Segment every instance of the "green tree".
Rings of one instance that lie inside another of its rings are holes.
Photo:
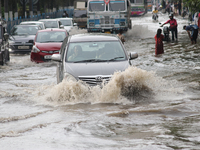
[[[200,12],[200,0],[183,0],[184,6],[188,7],[191,12],[194,13],[198,11]]]

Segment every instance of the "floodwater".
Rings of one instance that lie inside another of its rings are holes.
[[[191,45],[186,31],[182,30],[183,25],[188,25],[188,20],[180,17],[176,17],[178,24],[178,42],[172,43],[164,43],[164,49],[165,53],[159,57],[155,57],[155,42],[154,37],[159,26],[158,22],[153,22],[150,13],[142,17],[132,19],[133,28],[126,33],[125,38],[126,38],[125,47],[129,52],[134,51],[138,53],[139,57],[133,61],[133,66],[122,72],[116,72],[110,82],[102,89],[97,87],[89,88],[78,83],[72,82],[63,82],[56,85],[56,62],[52,62],[40,64],[36,64],[30,61],[30,55],[11,55],[11,62],[6,66],[0,66],[0,150],[86,150],[93,150],[97,149],[110,150],[118,149],[123,150],[168,150],[179,149],[186,150],[191,149],[196,150],[200,148],[200,77],[200,41],[195,45]],[[168,18],[166,14],[159,14],[159,22],[164,23]],[[87,30],[75,29],[69,34],[84,33]]]

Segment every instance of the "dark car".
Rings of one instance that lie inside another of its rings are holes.
[[[9,37],[9,51],[12,53],[30,53],[32,48],[34,39],[37,32],[37,31],[41,29],[38,25],[16,25],[11,29],[11,33]]]
[[[7,63],[10,59],[8,44],[8,36],[9,38],[8,32],[7,34],[5,29],[6,25],[6,22],[2,20],[0,20],[1,24],[0,22],[0,65],[3,65]]]
[[[63,29],[45,29],[47,30],[42,30],[38,31],[35,38],[33,47],[31,53],[31,61],[33,61],[39,63],[50,61],[51,59],[52,54],[58,54],[61,47],[63,41],[68,35],[67,30]]]

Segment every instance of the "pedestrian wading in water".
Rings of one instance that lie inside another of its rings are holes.
[[[198,35],[198,31],[199,29],[197,25],[190,25],[186,26],[187,25],[183,26],[183,29],[186,30],[191,41],[191,44],[196,44],[197,39]]]
[[[162,33],[162,31],[163,30],[159,29],[158,28],[157,33],[154,38],[155,38],[156,43],[155,46],[155,55],[162,54],[164,53],[163,44],[164,35],[160,33]]]

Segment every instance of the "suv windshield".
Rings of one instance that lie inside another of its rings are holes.
[[[31,26],[25,25],[27,26],[17,26],[13,27],[13,29],[11,31],[11,35],[27,35],[25,34],[30,35],[36,35],[37,31],[38,31],[38,27],[36,26]]]
[[[63,24],[61,25],[68,26],[72,26],[72,21],[70,20],[61,20],[59,21]]]
[[[29,22],[31,23],[27,22],[23,23],[23,22],[19,24],[26,25],[36,25],[40,26],[41,29],[43,29],[43,24],[39,23],[33,23]]]
[[[70,43],[66,54],[66,62],[96,62],[109,61],[113,61],[126,60],[127,58],[123,48],[120,43],[119,41],[114,41],[110,42],[88,42],[74,43]]]
[[[63,31],[52,31],[50,32],[39,32],[37,35],[36,42],[42,43],[55,42],[63,42],[64,38],[66,37],[66,33]]]
[[[89,11],[104,11],[105,10],[105,6],[104,1],[93,1],[89,3]]]
[[[56,21],[44,21],[45,27],[48,28],[59,28],[58,22]]]
[[[125,10],[125,2],[123,1],[110,1],[109,5],[110,3],[109,7],[110,6],[109,10],[110,8],[110,11],[121,11]]]

